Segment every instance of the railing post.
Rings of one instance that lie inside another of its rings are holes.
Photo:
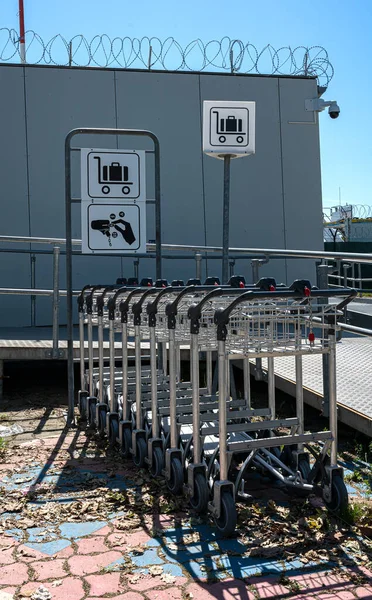
[[[31,254],[31,288],[35,289],[36,285],[36,278],[35,274],[36,268],[36,256],[35,254]],[[35,295],[31,295],[31,326],[35,328],[36,322],[36,297]]]
[[[53,338],[52,354],[53,358],[58,358],[59,342],[59,264],[60,250],[59,246],[54,246],[53,251],[53,318],[53,328],[52,332]]]
[[[329,354],[327,353],[322,354],[323,378],[323,397],[322,410],[323,416],[328,417],[329,415],[329,379],[328,375],[329,369]],[[329,264],[321,264],[317,266],[316,274],[317,276],[317,287],[322,290],[328,289],[329,287],[328,277],[329,273],[332,268]],[[326,297],[318,298],[318,304],[328,304],[330,298]],[[326,327],[323,331],[325,344],[328,344],[328,330]]]
[[[348,278],[347,273],[351,265],[347,263],[345,263],[342,265],[343,271],[343,277],[344,281],[343,283],[344,287],[348,287]]]
[[[259,279],[259,259],[252,259],[251,263],[252,271],[252,283],[255,284]]]
[[[202,254],[200,253],[195,253],[196,272],[195,277],[200,280],[201,280],[202,276]]]

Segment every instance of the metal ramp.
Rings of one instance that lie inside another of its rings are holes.
[[[372,338],[350,338],[344,337],[337,344],[336,366],[337,370],[337,392],[338,414],[340,421],[367,435],[372,437]],[[307,355],[303,361],[303,373],[304,399],[306,403],[320,410],[322,409],[323,393],[322,366],[322,355]],[[274,362],[276,387],[281,390],[293,396],[295,395],[295,363],[292,357],[277,357]],[[266,368],[267,362],[263,358],[263,367]],[[252,364],[251,369],[253,374],[254,365]]]

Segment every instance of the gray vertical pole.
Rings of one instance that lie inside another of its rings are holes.
[[[225,284],[228,282],[228,264],[229,242],[229,222],[230,200],[230,171],[231,155],[224,155],[224,182],[223,205],[223,246],[222,269],[222,283]]]
[[[254,259],[251,261],[252,273],[252,283],[255,284],[259,279],[259,261],[258,259]]]
[[[199,253],[195,253],[196,270],[196,274],[195,277],[200,280],[201,280],[202,274],[202,267],[201,263],[202,259],[202,255]]]
[[[60,249],[58,246],[54,246],[53,253],[53,320],[53,329],[52,327],[53,345],[52,354],[54,358],[58,358],[59,332],[59,263]]]
[[[153,134],[148,132],[144,135],[149,135],[153,141],[155,152],[155,220],[156,238],[155,236],[156,244],[156,279],[162,279],[162,255],[161,240],[162,236],[161,231],[161,198],[160,175],[160,148],[158,138]]]
[[[328,373],[329,355],[329,353],[322,354],[323,378],[323,397],[322,412],[325,417],[329,417],[329,380]],[[325,264],[317,265],[317,285],[321,290],[328,289],[328,275],[330,270],[330,266]],[[328,304],[329,298],[318,298],[318,304]],[[328,329],[326,328],[322,331],[325,339],[325,344],[328,344],[328,340],[326,339],[328,335]]]
[[[67,136],[65,142],[65,200],[66,222],[66,289],[67,295],[66,299],[67,309],[67,344],[68,380],[68,405],[67,426],[74,425],[74,376],[73,353],[73,331],[72,278],[72,236],[71,201],[71,162],[70,143],[75,131],[73,130]]]
[[[31,288],[34,290],[36,286],[35,282],[36,260],[36,255],[32,253],[31,258]],[[33,328],[36,324],[36,297],[35,295],[31,295],[31,325]]]

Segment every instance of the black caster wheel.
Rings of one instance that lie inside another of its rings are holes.
[[[137,440],[135,452],[133,455],[133,460],[134,464],[137,468],[141,468],[144,467],[145,463],[145,459],[147,454],[147,449],[146,442],[144,438],[138,438]]]
[[[194,495],[190,499],[190,504],[193,509],[198,513],[202,513],[206,512],[208,508],[209,494],[209,489],[208,484],[205,477],[202,473],[197,473],[195,477],[194,486]]]
[[[86,421],[87,419],[87,395],[85,394],[81,394],[79,400],[79,408],[80,418],[82,421]]]
[[[103,437],[105,435],[106,421],[106,410],[104,409],[99,409],[98,414],[98,430],[99,434]]]
[[[158,446],[157,446],[153,448],[152,463],[151,467],[150,472],[153,477],[158,477],[163,474],[162,473],[164,467],[163,454],[162,449]]]
[[[167,480],[167,485],[169,490],[175,495],[181,494],[183,490],[184,478],[183,468],[179,458],[174,458],[171,462],[171,476],[169,480]]]
[[[131,429],[127,428],[123,430],[123,442],[122,446],[121,453],[124,458],[128,458],[131,456],[132,440]]]
[[[109,436],[110,444],[111,446],[115,446],[117,442],[117,438],[119,437],[119,427],[118,422],[116,419],[110,421],[110,425]]]
[[[331,495],[331,500],[327,499],[323,493],[323,499],[328,510],[332,512],[341,514],[347,509],[348,505],[348,494],[346,486],[341,476],[339,475],[335,475],[332,480]]]
[[[226,491],[222,493],[221,500],[221,513],[220,517],[215,519],[216,526],[220,533],[225,537],[230,537],[234,532],[236,527],[237,519],[237,512],[235,502],[231,492]]]
[[[91,402],[89,405],[89,426],[92,428],[96,428],[96,402]]]

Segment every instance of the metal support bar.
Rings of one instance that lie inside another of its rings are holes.
[[[219,394],[219,433],[220,455],[220,480],[225,481],[228,477],[227,437],[227,415],[226,398],[227,394],[226,383],[226,369],[225,346],[225,342],[221,341],[218,341],[218,374],[219,382],[218,380]]]
[[[231,155],[224,155],[224,176],[223,199],[223,246],[222,251],[223,255],[222,264],[222,283],[227,285],[228,279],[228,269],[229,247],[229,222],[230,200],[230,173]]]
[[[196,262],[195,268],[196,266],[195,277],[200,280],[201,280],[202,276],[202,254],[198,253],[195,253],[195,264]]]
[[[329,377],[329,416],[330,430],[333,436],[331,447],[331,467],[337,466],[337,399],[336,376],[336,348],[335,333],[330,331],[329,334],[329,369],[328,373]]]
[[[31,254],[31,288],[35,289],[36,285],[36,256],[35,254]],[[31,325],[33,328],[36,324],[36,297],[33,293],[33,295],[31,295]]]
[[[53,250],[53,297],[52,301],[53,307],[52,334],[53,338],[52,357],[58,357],[59,337],[59,264],[60,248],[56,245]]]

